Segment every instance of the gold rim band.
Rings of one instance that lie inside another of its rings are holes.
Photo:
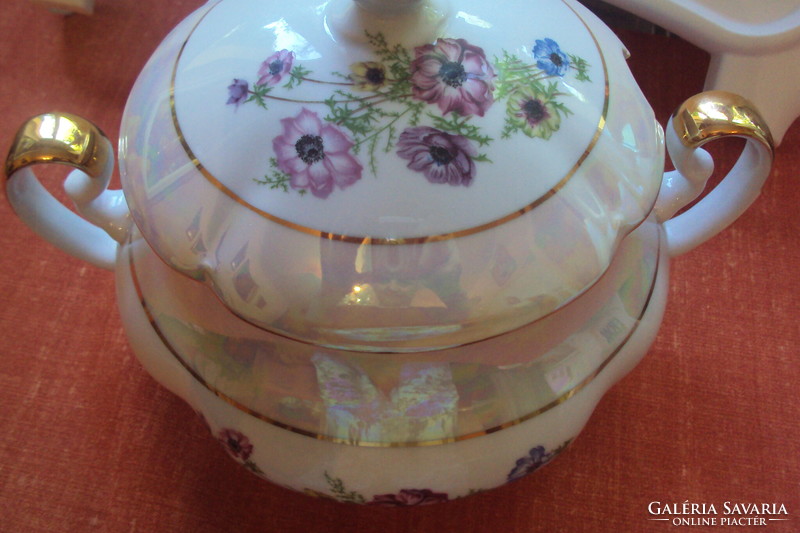
[[[7,178],[23,167],[41,163],[55,163],[68,165],[79,169],[92,178],[101,177],[112,154],[111,145],[102,131],[94,123],[73,114],[53,112],[39,115],[28,119],[18,131],[5,163],[5,171]]]
[[[132,283],[143,312],[154,332],[164,346],[180,365],[202,386],[214,395],[235,408],[268,424],[291,432],[318,440],[354,446],[381,448],[416,447],[449,444],[498,432],[530,420],[554,408],[570,399],[594,381],[598,376],[628,344],[636,332],[651,305],[658,281],[661,257],[661,240],[656,251],[657,261],[651,279],[650,287],[636,322],[622,341],[595,369],[570,389],[546,404],[535,410],[510,421],[485,429],[451,437],[421,441],[397,442],[363,441],[335,437],[296,427],[263,414],[247,406],[216,388],[186,361],[171,343],[159,326],[144,297],[137,274],[131,243],[126,247]]]
[[[175,85],[179,64],[189,40],[205,18],[220,2],[213,5],[201,16],[184,41],[174,62],[170,83],[170,104],[172,120],[177,136],[187,156],[200,174],[213,186],[237,203],[266,219],[284,226],[319,238],[360,244],[381,245],[418,244],[443,241],[468,236],[492,229],[524,215],[535,209],[562,189],[578,171],[595,147],[605,129],[610,97],[608,66],[599,42],[585,21],[575,9],[564,1],[566,7],[572,11],[584,26],[594,42],[601,61],[604,78],[604,97],[603,106],[596,130],[585,150],[562,179],[541,196],[523,207],[508,214],[484,224],[449,233],[418,237],[400,238],[390,238],[337,234],[323,231],[292,222],[267,212],[251,204],[223,183],[202,164],[198,156],[194,153],[184,135],[177,114],[175,96]]]
[[[673,128],[683,144],[690,148],[697,148],[710,141],[725,136],[738,136],[756,140],[763,145],[774,155],[774,141],[766,123],[750,101],[736,94],[724,91],[707,91],[694,96],[685,101],[673,114]]]

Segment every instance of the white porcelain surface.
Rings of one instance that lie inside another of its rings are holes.
[[[279,17],[263,12],[267,3],[236,0],[202,8],[171,34],[145,69],[131,94],[122,128],[121,173],[128,202],[145,240],[173,267],[212,286],[229,308],[252,324],[306,342],[368,350],[434,349],[471,342],[517,328],[542,316],[582,293],[607,267],[621,239],[646,216],[655,201],[663,166],[662,132],[628,72],[621,43],[588,12],[576,4],[555,1],[534,27],[523,27],[499,41],[492,36],[498,27],[513,26],[512,9],[499,12],[480,2],[461,3],[443,29],[449,47],[473,53],[473,68],[492,73],[493,94],[467,101],[464,95],[432,102],[405,96],[385,109],[401,113],[416,104],[420,122],[413,126],[401,115],[393,133],[382,131],[380,149],[364,145],[358,154],[330,156],[338,162],[359,158],[362,176],[345,187],[314,193],[256,183],[260,176],[287,177],[286,172],[268,166],[281,161],[274,149],[298,121],[337,130],[355,141],[356,133],[324,121],[327,105],[283,100],[320,101],[344,89],[361,98],[353,84],[362,65],[378,58],[375,43],[340,42],[324,28],[327,5],[296,4]],[[492,161],[472,161],[475,173],[470,184],[432,183],[424,172],[408,169],[402,133],[455,120],[471,124],[493,140],[479,151]],[[513,53],[520,63],[504,73],[509,78],[518,67],[558,93],[559,129],[517,127],[503,140],[515,96],[501,97],[503,89],[499,64],[510,60]],[[252,91],[262,64],[286,63],[291,51],[293,64],[316,74],[301,82],[282,69],[263,77],[265,111],[251,95],[228,93],[232,80],[244,80]],[[536,46],[564,54],[563,70],[553,74],[539,66]],[[443,52],[425,48],[411,32],[400,50],[409,58]],[[252,15],[239,23],[233,9]],[[366,103],[385,93],[366,91]],[[461,111],[448,111],[442,102],[450,102]],[[174,112],[169,89],[175,84]],[[376,156],[374,171],[368,161],[371,153]],[[577,69],[580,57],[588,66]]]
[[[508,333],[474,343],[448,349],[398,354],[352,352],[298,342],[251,326],[228,312],[203,285],[181,276],[164,265],[140,237],[125,247],[119,263],[127,274],[119,283],[132,284],[138,296],[134,300],[149,317],[150,325],[175,360],[212,392],[261,420],[314,438],[363,446],[394,446],[425,445],[463,439],[476,433],[489,432],[525,420],[573,395],[599,372],[634,333],[651,298],[659,256],[659,225],[652,219],[628,237],[605,275],[580,298],[545,318]]]
[[[606,79],[602,56],[591,33],[562,1],[541,12],[534,26],[500,41],[493,28],[514,27],[516,9],[497,10],[480,3],[463,3],[444,29],[447,42],[427,51],[415,31],[412,35],[381,34],[364,47],[323,31],[328,6],[296,2],[278,14],[271,3],[230,0],[213,6],[188,37],[180,55],[174,80],[175,121],[200,165],[238,200],[279,220],[320,231],[356,238],[408,239],[466,231],[506,217],[538,200],[567,176],[591,148],[604,112]],[[518,130],[503,139],[508,106],[513,105],[513,97],[497,98],[504,79],[527,67],[525,78],[559,84],[557,101],[564,107],[558,131],[547,139],[533,138]],[[471,137],[491,138],[483,147],[473,139],[439,129],[463,150],[492,161],[474,161],[452,172],[450,183],[432,183],[425,173],[408,168],[409,160],[395,154],[412,144],[403,139],[418,128],[434,129],[442,120],[458,121],[477,129]],[[577,69],[563,68],[563,75],[547,73],[536,66],[535,42],[547,38],[554,40],[564,52],[579,55],[589,66],[584,73],[592,82],[579,80]],[[296,127],[310,137],[321,131],[326,156],[307,170],[302,161],[291,162],[304,169],[295,174],[274,166],[296,160],[301,131],[294,133]],[[415,69],[415,60],[431,57],[418,67],[432,70],[442,57],[452,60],[469,53],[461,62],[449,61],[453,87],[420,69],[409,82],[390,82],[393,68]],[[260,77],[269,93],[263,99],[265,110],[253,102],[226,104],[232,79],[248,82],[251,92]],[[401,115],[383,118],[365,110],[352,116],[374,121],[363,134],[348,128],[350,122],[325,118],[367,106],[381,112]],[[278,171],[291,177],[288,191],[260,182]],[[387,79],[374,85],[358,79],[358,73],[368,61],[376,76]],[[276,152],[272,144],[285,137],[284,123],[292,127],[291,148]],[[402,45],[406,56],[381,62],[380,51]],[[317,173],[322,175],[320,187],[300,185]],[[528,179],[518,179],[528,165],[537,166]],[[505,54],[517,54],[519,62],[502,62]],[[269,75],[263,64],[279,69],[278,74]],[[302,79],[290,74],[302,67]],[[367,21],[361,32],[374,32]],[[333,180],[332,191],[322,186]],[[330,161],[331,167],[314,170]],[[414,88],[434,86],[425,92]]]
[[[657,275],[645,309],[626,338],[588,380],[561,401],[549,405],[536,415],[490,433],[477,432],[452,442],[405,446],[382,446],[376,443],[341,443],[308,435],[256,416],[222,398],[186,370],[154,328],[151,315],[146,313],[126,260],[121,262],[117,273],[119,302],[125,328],[135,352],[147,370],[165,386],[188,402],[205,419],[211,433],[236,461],[249,470],[278,484],[316,496],[366,504],[399,504],[403,498],[429,498],[428,503],[461,497],[501,485],[533,472],[548,463],[576,437],[604,392],[636,365],[655,338],[666,301],[669,261],[662,253],[657,269]],[[597,355],[591,342],[577,359]]]

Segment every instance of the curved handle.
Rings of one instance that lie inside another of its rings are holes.
[[[726,227],[742,214],[757,197],[770,171],[774,153],[774,144],[768,127],[752,103],[737,95],[722,91],[708,91],[690,98],[679,107],[671,118],[666,130],[666,144],[676,170],[665,174],[655,209],[659,220],[663,221],[669,253],[673,256],[686,252],[708,239]],[[737,162],[721,182],[700,201],[685,212],[673,218],[676,212],[700,195],[713,171],[714,165],[711,156],[700,147],[708,141],[729,136],[743,137],[748,141]]]
[[[127,236],[130,216],[122,192],[107,190],[114,164],[113,150],[110,142],[98,127],[83,118],[63,113],[49,113],[30,118],[19,130],[6,160],[6,190],[9,201],[17,214],[25,223],[46,240],[70,254],[98,266],[113,270],[115,263],[118,244]],[[66,164],[75,168],[64,181],[65,189],[83,218],[62,204],[41,185],[33,170],[33,166],[44,163]]]

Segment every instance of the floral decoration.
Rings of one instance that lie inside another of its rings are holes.
[[[325,472],[325,478],[331,494],[325,493],[308,488],[303,491],[307,495],[326,499],[331,498],[339,502],[388,507],[400,507],[426,505],[450,501],[448,494],[436,492],[429,489],[402,489],[396,494],[390,494],[374,495],[371,500],[367,500],[362,494],[356,491],[350,491],[346,489],[344,483],[340,478],[336,478]]]
[[[252,453],[253,447],[248,438],[238,431],[230,429],[222,429],[218,435],[218,440],[223,444],[230,455],[235,458],[244,461],[248,460]]]
[[[428,489],[402,489],[396,494],[375,495],[368,504],[373,505],[391,507],[427,505],[449,501],[447,493],[440,493],[434,492]]]
[[[353,86],[355,90],[371,92],[377,91],[386,85],[388,81],[386,68],[382,63],[371,61],[355,63],[351,66],[351,72],[350,77],[354,84]]]
[[[227,104],[234,104],[237,108],[249,98],[249,84],[246,80],[234,79],[232,83],[228,88],[229,96]]]
[[[563,77],[568,71],[570,64],[569,59],[554,40],[547,38],[543,40],[536,40],[533,50],[534,57],[537,59],[537,67],[549,75]]]
[[[514,131],[520,131],[530,137],[538,137],[547,139],[560,128],[561,117],[569,112],[558,108],[559,105],[552,92],[534,87],[520,91],[508,100],[508,120],[507,127]]]
[[[272,141],[275,157],[274,166],[285,175],[284,182],[288,182],[292,188],[303,191],[310,190],[313,195],[325,199],[335,187],[343,189],[351,185],[361,178],[362,167],[351,153],[353,142],[335,125],[322,121],[313,111],[303,108],[296,117],[282,119],[283,133]],[[281,175],[276,174],[276,181]]]
[[[272,140],[271,172],[254,180],[271,188],[326,198],[336,190],[344,190],[359,181],[365,168],[377,176],[379,156],[392,153],[407,162],[406,166],[432,183],[469,187],[478,177],[479,163],[492,163],[480,150],[493,144],[496,134],[505,139],[517,134],[548,141],[572,112],[563,100],[572,95],[560,91],[560,81],[570,74],[579,82],[590,81],[587,61],[567,53],[552,38],[535,39],[526,60],[506,51],[490,60],[482,48],[462,38],[443,37],[412,49],[389,43],[381,33],[366,34],[374,56],[352,64],[348,73],[331,72],[328,77],[318,78],[297,59],[293,51],[283,49],[272,54],[259,65],[255,84],[238,77],[227,87],[227,104],[237,108],[250,103],[267,110],[272,99],[304,105],[298,116],[280,118],[283,132]],[[289,92],[305,82],[332,87],[329,97],[319,100],[299,100]],[[482,119],[498,101],[506,101],[502,131],[487,131]]]
[[[236,430],[228,428],[223,428],[217,434],[217,439],[223,446],[230,456],[253,473],[264,476],[263,471],[250,458],[253,452],[254,448],[248,437]]]
[[[287,50],[281,50],[268,58],[264,61],[258,71],[259,78],[255,85],[262,85],[273,86],[278,84],[284,77],[290,75],[295,57],[294,53]]]
[[[400,157],[409,160],[408,168],[421,173],[432,183],[446,183],[452,185],[470,185],[475,175],[475,165],[473,159],[477,156],[477,152],[472,143],[466,138],[460,135],[455,135],[427,126],[420,126],[404,130],[399,136],[397,153]]]
[[[415,48],[415,57],[410,66],[413,98],[437,105],[443,114],[455,112],[463,116],[475,115],[483,116],[493,102],[494,80],[496,76],[492,67],[488,62],[482,49],[469,43],[463,39],[441,38],[434,43]]]
[[[537,446],[530,449],[527,455],[517,460],[515,466],[509,473],[506,480],[510,482],[517,480],[530,474],[537,470],[549,462],[566,449],[571,441],[567,441],[554,450],[547,452],[544,446]]]

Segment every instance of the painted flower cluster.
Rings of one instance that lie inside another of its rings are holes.
[[[450,496],[446,493],[434,491],[430,489],[419,489],[405,488],[396,493],[377,494],[368,499],[358,491],[347,490],[342,479],[324,473],[329,492],[323,492],[305,488],[304,493],[310,496],[335,500],[339,502],[388,507],[400,507],[426,505],[450,501]],[[254,448],[248,437],[239,431],[231,428],[222,428],[216,433],[216,437],[231,457],[252,472],[262,477],[266,475],[251,458]],[[542,445],[531,448],[525,456],[517,460],[513,468],[507,475],[507,482],[515,481],[532,473],[551,461],[568,447],[571,441],[566,441],[559,447],[548,452]],[[468,495],[478,493],[482,490],[471,490]]]
[[[359,492],[347,490],[343,481],[339,478],[333,477],[326,472],[325,477],[330,493],[324,493],[310,489],[304,491],[307,495],[336,500],[341,502],[392,507],[424,505],[446,502],[452,499],[447,493],[438,492],[428,489],[401,489],[398,493],[374,495],[370,501]],[[547,451],[544,446],[535,446],[523,457],[518,459],[506,478],[507,482],[515,481],[532,473],[551,461],[568,447],[572,440],[568,440],[553,450]],[[479,493],[481,489],[473,489],[467,495]]]
[[[367,500],[362,494],[356,491],[350,491],[346,489],[343,481],[339,478],[335,478],[326,472],[325,477],[330,494],[308,489],[303,492],[310,496],[335,500],[340,502],[383,507],[401,507],[427,505],[450,501],[448,494],[439,492],[435,492],[429,489],[402,489],[397,493],[374,495],[371,500]]]
[[[507,476],[507,481],[509,482],[517,480],[534,472],[543,466],[548,463],[567,448],[571,441],[567,441],[557,448],[548,452],[543,446],[538,446],[531,448],[525,456],[517,460],[514,467]]]
[[[236,430],[228,428],[223,428],[216,435],[217,439],[223,446],[230,456],[249,470],[254,473],[263,477],[264,473],[251,458],[254,448],[248,437]]]
[[[577,81],[589,81],[587,62],[563,51],[553,39],[536,40],[530,49],[534,64],[506,52],[490,61],[482,48],[459,38],[445,38],[411,49],[388,43],[382,34],[367,34],[374,58],[352,64],[349,73],[332,73],[328,79],[315,79],[290,50],[281,50],[266,58],[258,69],[255,84],[236,77],[228,87],[227,104],[236,109],[251,102],[266,110],[271,99],[301,104],[298,114],[280,119],[283,132],[272,140],[271,171],[255,181],[272,188],[325,198],[358,182],[366,169],[376,175],[380,155],[394,153],[411,170],[435,184],[470,186],[478,176],[478,164],[492,162],[481,151],[495,140],[483,130],[480,119],[501,100],[505,102],[505,121],[500,136],[506,139],[516,134],[547,140],[559,129],[563,119],[572,113],[561,100],[569,95],[559,91],[559,80],[573,72]],[[292,99],[290,91],[303,83],[317,83],[332,87],[330,97],[317,101]]]

